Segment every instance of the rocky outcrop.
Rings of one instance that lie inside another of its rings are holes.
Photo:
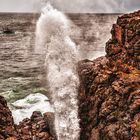
[[[37,140],[55,140],[55,132],[53,128],[54,115],[51,113],[46,113],[43,115],[39,112],[33,112],[33,113],[30,119],[24,119],[19,125],[15,125],[13,119],[11,112],[8,107],[6,102],[4,98],[0,96],[0,140]]]
[[[18,133],[23,140],[54,140],[53,136],[51,136],[55,133],[52,131],[53,125],[52,127],[54,117],[52,113],[45,113],[42,117],[42,114],[41,113],[37,111],[38,112],[33,112],[33,113],[30,119],[25,119],[21,122],[20,123],[18,126],[16,126]],[[49,127],[52,126],[51,128]]]
[[[17,132],[15,127],[14,124],[13,118],[10,116],[12,116],[11,112],[7,106],[7,103],[4,98],[0,96],[0,140],[4,140],[9,137],[17,137]]]
[[[79,100],[79,115],[80,119],[81,135],[80,140],[139,140],[140,132],[140,69],[140,11],[130,14],[126,14],[118,18],[117,23],[113,25],[112,32],[112,37],[106,44],[106,57],[101,57],[93,61],[88,60],[84,60],[79,63],[78,71],[80,79]]]

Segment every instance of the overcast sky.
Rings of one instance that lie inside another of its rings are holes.
[[[67,12],[86,12],[103,13],[113,13],[124,12],[128,12],[140,9],[140,0],[50,0],[53,6],[62,11]],[[0,12],[39,12],[41,8],[41,1],[44,1],[42,0],[0,0]]]

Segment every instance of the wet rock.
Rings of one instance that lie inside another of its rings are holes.
[[[10,35],[11,34],[15,34],[15,32],[7,27],[5,29],[4,27],[2,33],[5,34]]]
[[[0,139],[3,140],[9,137],[15,137],[17,136],[17,132],[15,127],[14,124],[14,123],[11,112],[7,106],[7,104],[4,98],[0,96]]]
[[[106,47],[106,56],[98,58],[93,61],[88,60],[84,60],[79,63],[78,71],[80,79],[79,98],[79,111],[80,123],[81,131],[80,140],[138,140],[140,137],[140,62],[140,25],[140,11],[133,13],[124,15],[118,18],[117,23],[113,27],[111,32],[113,37],[107,42]]]
[[[54,119],[54,114],[52,113],[46,113],[43,115],[38,111],[32,113],[31,119],[24,119],[21,123],[20,121],[19,125],[15,125],[13,119],[11,112],[8,107],[6,102],[4,98],[0,96],[0,140],[37,140],[55,140],[54,136],[55,137],[56,137],[53,125]]]
[[[17,127],[17,130],[20,135],[21,135],[24,140],[30,140],[28,139],[35,140],[33,139],[38,140],[54,140],[54,139],[51,133],[51,129],[52,129],[54,128],[50,128],[49,124],[48,123],[48,119],[51,119],[53,115],[52,113],[50,117],[51,118],[47,118],[45,114],[43,116],[39,111],[35,111],[35,113],[34,111],[31,117],[31,119],[25,119],[21,122],[20,123]],[[51,120],[52,124],[53,127],[53,121],[55,120]]]

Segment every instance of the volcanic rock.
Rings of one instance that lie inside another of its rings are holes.
[[[9,137],[17,137],[17,133],[16,129],[14,125],[14,123],[11,112],[7,106],[7,103],[4,98],[0,96],[0,140],[4,140]]]
[[[45,113],[43,116],[40,111],[36,111],[32,113],[31,119],[25,119],[21,122],[20,123],[17,127],[17,130],[19,134],[22,138],[24,140],[35,140],[33,139],[38,140],[54,140],[54,139],[51,134],[50,131],[51,131],[50,128],[48,121],[51,120],[52,120],[53,114],[51,113]]]
[[[79,63],[78,67],[78,71],[80,79],[79,98],[79,112],[81,132],[80,136],[80,140],[140,140],[140,11],[130,14],[126,14],[118,18],[117,23],[113,25],[112,32],[112,37],[106,44],[106,56],[98,58],[92,61],[88,60],[84,60]]]
[[[8,107],[6,102],[4,98],[0,96],[0,140],[52,140],[56,139],[52,137],[55,137],[55,132],[53,128],[54,114],[52,113],[46,113],[43,115],[39,112],[33,112],[33,113],[30,119],[27,118],[23,120],[23,121],[18,124],[20,125],[15,125],[13,119],[11,112]]]

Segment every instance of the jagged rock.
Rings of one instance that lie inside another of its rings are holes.
[[[109,40],[106,45],[106,56],[98,58],[94,61],[84,60],[79,63],[78,71],[80,79],[79,98],[79,116],[81,120],[80,123],[81,131],[80,140],[139,140],[140,136],[140,11],[133,13],[124,15],[118,18],[117,23],[113,27],[111,32],[112,34],[112,39]]]
[[[54,116],[54,114],[52,113],[46,113],[43,115],[39,112],[33,112],[31,119],[24,119],[19,125],[15,125],[13,119],[11,112],[9,109],[5,100],[1,95],[0,97],[0,140],[37,140],[55,140],[55,132],[53,128]]]
[[[4,140],[9,137],[17,137],[17,132],[15,128],[11,112],[7,106],[7,103],[4,98],[0,96],[0,140]]]
[[[36,111],[37,112],[33,112],[33,115],[32,113],[31,119],[25,119],[21,122],[20,123],[17,127],[17,130],[20,135],[21,137],[22,135],[23,140],[30,140],[28,139],[35,140],[33,139],[42,140],[54,140],[54,138],[52,136],[49,124],[48,123],[49,120],[53,120],[51,119],[55,116],[51,113],[46,113],[42,116],[42,114],[40,112]],[[45,114],[48,114],[49,117],[47,119],[47,115]],[[53,124],[53,121],[52,122]]]

